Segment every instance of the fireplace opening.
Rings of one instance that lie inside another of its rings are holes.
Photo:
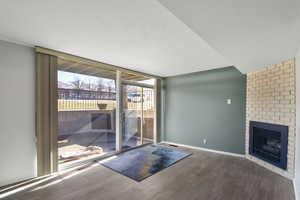
[[[250,121],[250,136],[249,153],[254,156],[274,165],[283,169],[286,169],[287,165],[287,154],[288,132],[288,127],[286,126],[274,124],[264,123],[260,122]]]

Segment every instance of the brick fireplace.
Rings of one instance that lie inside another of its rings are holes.
[[[247,89],[246,112],[246,157],[251,160],[275,172],[288,178],[294,178],[295,146],[296,139],[295,134],[296,116],[295,93],[295,59],[290,59],[274,65],[270,66],[258,71],[247,74]],[[250,121],[281,125],[288,127],[287,156],[286,169],[281,168],[259,157],[250,154],[249,147],[251,136],[249,131],[250,129]]]

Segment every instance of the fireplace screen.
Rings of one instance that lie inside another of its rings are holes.
[[[272,164],[283,169],[286,169],[287,159],[287,151],[288,131],[288,127],[286,126],[272,124],[250,121],[250,138],[249,153],[252,155]]]

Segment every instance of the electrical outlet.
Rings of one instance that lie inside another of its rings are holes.
[[[203,139],[203,144],[207,144],[207,140],[205,139]]]
[[[231,99],[227,99],[227,104],[231,104]]]

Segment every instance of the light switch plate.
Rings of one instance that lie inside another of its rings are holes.
[[[227,104],[231,104],[231,99],[227,99]]]

